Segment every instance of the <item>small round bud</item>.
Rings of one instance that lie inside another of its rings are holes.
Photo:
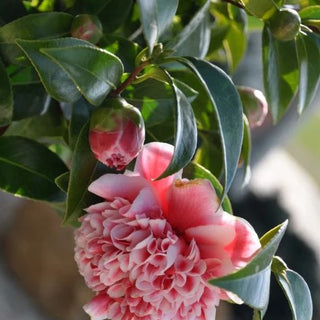
[[[137,156],[143,145],[145,137],[145,129],[143,119],[139,110],[133,106],[129,104],[122,98],[107,99],[103,106],[93,111],[90,122],[89,142],[92,151],[98,160],[111,168],[115,168],[118,170],[122,170]]]
[[[294,39],[298,34],[300,30],[301,19],[298,13],[292,9],[284,8],[276,12],[269,21],[269,27],[273,36],[278,40],[285,41],[289,41]]]
[[[102,25],[98,17],[92,15],[86,14],[81,14],[74,17],[71,28],[71,33],[72,37],[88,41],[94,44],[96,44],[101,38],[103,34],[103,30]]]
[[[248,119],[250,128],[258,127],[262,125],[267,115],[268,111],[268,105],[264,95],[261,91],[250,87],[239,86],[238,89],[243,106],[244,112]]]

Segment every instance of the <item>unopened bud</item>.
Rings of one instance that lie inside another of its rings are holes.
[[[101,38],[103,34],[103,30],[102,25],[99,19],[95,16],[87,14],[81,14],[74,17],[71,28],[71,33],[72,37],[88,41],[94,44],[96,44]]]
[[[108,99],[102,107],[100,107],[93,111],[90,122],[90,126],[89,141],[91,149],[97,159],[109,167],[119,170],[123,169],[137,156],[143,145],[145,137],[145,129],[143,119],[139,110],[133,106],[129,104],[122,98],[118,98],[114,99]]]
[[[242,101],[244,112],[248,119],[250,128],[258,127],[262,125],[267,115],[268,111],[268,105],[264,95],[261,91],[250,87],[239,86],[238,89],[239,94]]]

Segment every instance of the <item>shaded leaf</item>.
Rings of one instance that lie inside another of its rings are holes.
[[[298,65],[295,45],[295,41],[281,41],[274,39],[269,29],[266,26],[263,31],[262,41],[263,59],[263,77],[265,92],[266,96],[274,122],[278,122],[287,110],[296,92],[298,85]]]
[[[85,98],[93,105],[99,105],[106,97],[111,90],[116,88],[121,78],[123,71],[123,66],[120,60],[114,55],[105,50],[87,46],[69,46],[71,47],[55,48],[41,48],[40,51],[46,55],[62,68]]]
[[[309,105],[315,93],[318,86],[320,73],[320,63],[313,63],[316,61],[320,61],[320,53],[316,45],[311,38],[304,34],[300,33],[296,40],[296,44],[298,60],[299,68],[299,80],[298,111],[301,114],[304,109]]]
[[[268,305],[270,284],[271,264],[272,260],[287,227],[287,221],[271,230],[260,239],[262,247],[256,255],[244,268],[240,269],[229,275],[219,278],[213,279],[209,281],[211,284],[232,292],[235,294],[248,305],[253,308],[260,310],[264,309]]]
[[[277,281],[282,289],[288,301],[290,308],[292,312],[293,320],[312,320],[313,308],[311,294],[307,284],[303,278],[299,274],[292,270],[288,269],[285,263],[278,257],[274,257],[272,266],[272,270],[275,276]]]
[[[178,35],[171,40],[169,42],[166,46],[166,48],[174,50],[175,52],[174,54],[178,56],[187,55],[203,58],[206,54],[208,50],[210,41],[209,14],[209,9],[210,1],[207,1],[194,16],[191,20]]]
[[[68,171],[58,176],[55,180],[56,185],[64,192],[67,193],[69,180],[70,176],[70,172]],[[64,208],[65,210],[65,207]]]
[[[71,25],[73,17],[69,14],[61,12],[52,12],[48,13],[39,13],[27,15],[11,22],[5,25],[0,28],[0,53],[4,56],[7,61],[14,63],[18,63],[22,56],[22,52],[16,44],[16,39],[28,40],[58,38],[68,35]]]
[[[178,5],[178,0],[136,0],[139,6],[140,14],[140,18],[143,28],[144,35],[147,43],[149,47],[150,55],[152,52],[154,47],[163,31],[167,28],[172,21],[177,9]]]
[[[20,83],[13,86],[14,105],[13,120],[16,121],[45,113],[49,105],[50,99],[48,96],[41,83],[28,83],[24,84]]]
[[[0,61],[0,127],[10,124],[12,118],[13,110],[13,96],[12,89],[8,75],[6,70],[1,60]]]
[[[0,186],[2,190],[24,197],[38,200],[55,202],[64,201],[65,197],[63,192],[55,185],[55,178],[68,170],[66,166],[58,156],[39,143],[29,139],[21,137],[9,136],[2,136],[0,139]]]
[[[243,162],[244,172],[242,187],[246,186],[249,182],[251,175],[250,163],[251,153],[251,133],[248,118],[244,115],[243,114],[244,128],[243,141],[241,153],[240,162]]]
[[[236,171],[241,149],[243,134],[243,116],[241,100],[237,91],[230,77],[223,71],[211,63],[194,58],[175,58],[180,62],[184,64],[192,70],[196,74],[206,91],[210,99],[217,121],[221,142],[224,167],[224,196],[230,187]]]

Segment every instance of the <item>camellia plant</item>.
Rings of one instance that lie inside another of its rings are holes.
[[[233,214],[231,204],[227,195],[240,162],[248,176],[250,163],[250,128],[261,125],[269,110],[276,124],[285,114],[293,98],[297,98],[297,112],[301,113],[309,104],[316,90],[320,72],[320,0],[136,0],[30,0],[20,1],[2,0],[0,6],[0,189],[19,196],[47,202],[61,215],[63,223],[75,226],[75,259],[80,272],[95,295],[83,308],[93,319],[214,320],[220,299],[252,307],[254,320],[262,319],[267,309],[271,273],[275,276],[286,297],[295,320],[312,320],[312,303],[308,286],[300,275],[288,268],[284,261],[275,255],[287,225],[287,220],[259,238],[249,223]],[[264,93],[256,89],[234,84],[231,77],[244,56],[248,33],[253,24],[261,28]]]

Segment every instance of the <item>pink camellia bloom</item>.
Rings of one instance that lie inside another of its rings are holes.
[[[246,265],[260,248],[259,239],[249,223],[222,210],[214,189],[209,181],[204,179],[187,180],[181,178],[181,172],[161,180],[155,180],[167,167],[172,157],[173,146],[162,143],[151,143],[144,146],[137,159],[134,172],[127,172],[123,175],[107,174],[94,181],[88,188],[91,192],[105,199],[105,201],[91,206],[86,210],[87,214],[81,218],[81,226],[75,233],[75,259],[86,283],[97,295],[83,307],[93,320],[111,319],[120,320],[214,320],[216,307],[221,299],[230,299],[231,294],[208,283],[210,279],[228,274]]]
[[[89,141],[91,150],[97,159],[109,167],[121,170],[137,156],[143,145],[145,137],[145,129],[143,120],[139,110],[131,105],[126,103],[124,99],[110,99],[106,102],[107,106],[103,106],[95,110],[91,116],[90,125]]]

